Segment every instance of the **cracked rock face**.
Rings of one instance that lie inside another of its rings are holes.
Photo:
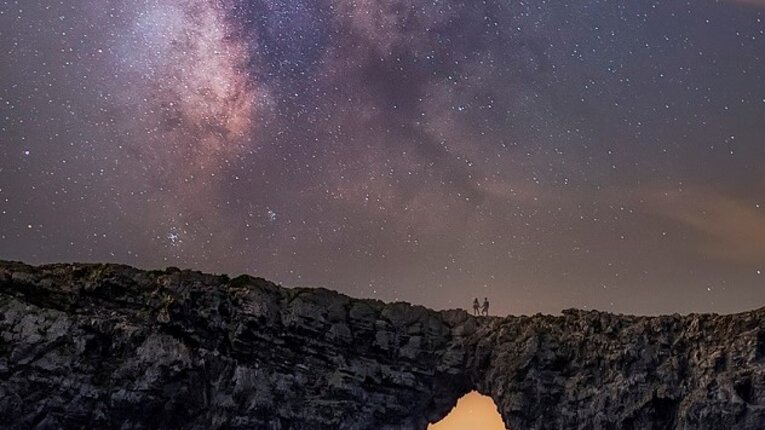
[[[325,289],[285,289],[259,278],[216,276],[174,269],[149,272],[118,265],[56,265],[36,267],[0,261],[0,428],[27,429],[91,428],[116,429],[421,429],[443,417],[463,394],[474,388],[494,399],[510,429],[765,429],[765,310],[727,316],[705,315],[654,317],[633,317],[594,312],[567,311],[561,316],[475,318],[462,311],[436,311],[406,304],[353,299]]]

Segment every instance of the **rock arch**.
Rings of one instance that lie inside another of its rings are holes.
[[[2,261],[0,268],[0,426],[12,428],[99,428],[276,429],[419,430],[444,417],[462,395],[474,389],[492,397],[509,427],[515,430],[570,429],[760,429],[765,421],[765,310],[725,316],[709,315],[646,317],[620,316],[597,312],[566,311],[562,315],[476,319],[461,311],[436,311],[406,304],[353,299],[325,289],[285,289],[259,278],[217,276],[175,269],[149,272],[118,265],[56,265],[35,267]]]

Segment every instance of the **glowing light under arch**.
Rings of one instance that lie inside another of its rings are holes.
[[[474,391],[467,394],[458,400],[457,404],[445,418],[437,423],[429,425],[428,430],[506,430],[505,425],[495,403],[490,397],[484,396]]]

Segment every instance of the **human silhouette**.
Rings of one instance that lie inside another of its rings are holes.
[[[476,297],[474,300],[473,305],[474,315],[478,317],[479,313],[480,306],[478,298]]]
[[[489,314],[489,302],[487,298],[484,298],[484,300],[482,310],[482,315],[484,316],[488,316]]]

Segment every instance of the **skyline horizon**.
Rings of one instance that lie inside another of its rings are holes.
[[[570,311],[593,312],[629,317],[657,317],[703,315],[735,315],[751,313],[765,309],[765,301],[761,304],[753,304],[748,308],[726,312],[702,311],[674,311],[655,313],[620,312],[615,310],[581,307],[567,307],[556,310],[544,311],[495,313],[490,312],[488,316],[474,315],[469,308],[474,298],[482,299],[487,297],[492,304],[494,310],[494,303],[489,296],[480,296],[467,297],[463,308],[458,303],[451,307],[444,307],[430,306],[426,303],[415,302],[402,299],[392,299],[388,300],[378,297],[357,295],[339,290],[328,285],[288,284],[253,273],[221,272],[198,269],[193,267],[187,267],[170,265],[166,266],[159,265],[146,267],[114,261],[56,261],[36,263],[6,258],[0,255],[0,263],[18,263],[33,267],[68,265],[110,265],[126,267],[146,272],[174,270],[193,272],[224,277],[232,280],[240,276],[246,276],[257,279],[262,279],[279,287],[287,289],[325,289],[356,300],[370,300],[388,304],[400,303],[432,310],[437,312],[462,311],[475,318],[496,318],[500,319],[516,317],[551,316],[560,316]]]

